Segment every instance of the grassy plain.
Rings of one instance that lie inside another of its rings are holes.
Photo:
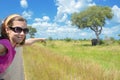
[[[116,43],[109,45],[91,46],[91,42],[89,41],[72,41],[68,42],[64,41],[60,41],[56,40],[58,41],[47,41],[47,43],[46,45],[39,42],[40,43],[36,43],[31,46],[27,47],[24,47],[23,50],[24,63],[26,78],[28,80],[120,80],[120,45]]]

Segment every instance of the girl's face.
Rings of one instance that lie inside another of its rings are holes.
[[[26,34],[28,31],[27,25],[25,21],[13,21],[13,26],[12,26],[6,30],[6,31],[13,46],[15,46],[17,44],[21,43],[24,39],[26,35]]]

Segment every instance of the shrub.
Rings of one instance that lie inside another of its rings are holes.
[[[65,41],[69,42],[73,40],[71,38],[67,38],[66,37]]]

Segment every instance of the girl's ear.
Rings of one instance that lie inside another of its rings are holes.
[[[8,27],[5,29],[7,34],[11,31],[10,30]]]

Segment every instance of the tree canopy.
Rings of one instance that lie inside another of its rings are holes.
[[[105,24],[106,19],[112,19],[113,15],[111,8],[110,8],[106,6],[105,7],[103,6],[92,6],[83,11],[78,13],[73,13],[71,17],[72,25],[76,25],[77,27],[81,29],[88,28],[89,28],[94,31],[97,38],[99,41],[99,35],[101,34],[102,28]]]
[[[29,32],[30,38],[34,38],[36,31],[37,33],[36,28],[31,27],[33,26],[28,26],[29,30]]]

